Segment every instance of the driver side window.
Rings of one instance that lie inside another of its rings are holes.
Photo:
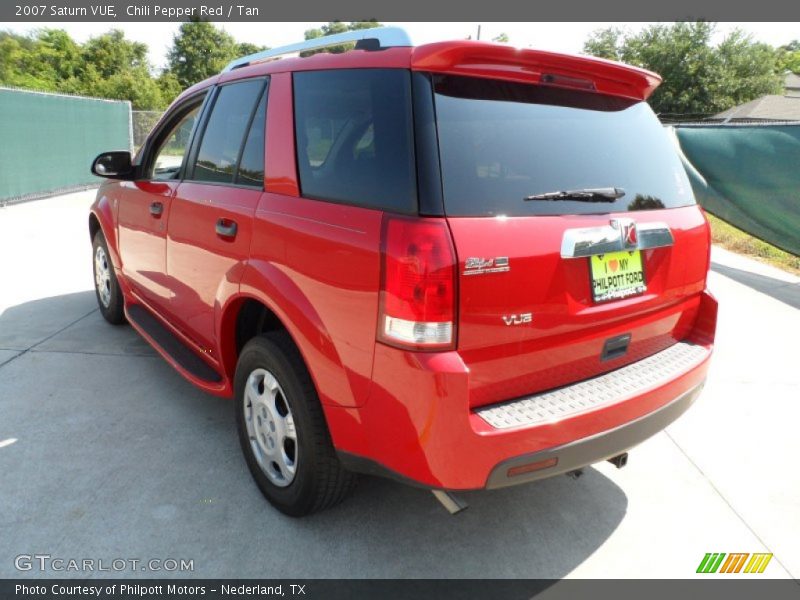
[[[185,156],[188,151],[191,135],[202,104],[198,103],[169,127],[161,139],[150,163],[152,171],[150,179],[159,181],[177,179]]]

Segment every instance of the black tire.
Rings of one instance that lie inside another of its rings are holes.
[[[245,345],[238,360],[234,381],[236,421],[241,447],[251,474],[262,493],[272,505],[286,515],[299,517],[332,507],[342,501],[355,486],[356,476],[342,467],[336,455],[314,385],[299,352],[288,334],[281,332],[256,336]],[[279,486],[272,482],[259,462],[253,445],[258,443],[248,433],[246,417],[249,401],[245,397],[245,389],[250,375],[261,370],[267,370],[276,380],[293,419],[296,436],[296,460],[294,476],[289,485]]]
[[[102,232],[98,231],[93,238],[92,251],[92,262],[96,297],[99,309],[105,320],[112,324],[117,325],[126,323],[124,312],[124,298],[117,279],[106,242]],[[100,285],[103,285],[98,278],[98,250],[102,250],[108,277],[103,279],[106,289],[107,303],[101,293]]]

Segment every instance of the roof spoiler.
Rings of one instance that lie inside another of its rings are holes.
[[[530,49],[523,49],[477,41],[459,41],[435,43],[417,47],[413,50],[411,65],[414,70],[499,79],[527,83],[535,83],[577,89],[583,89],[636,100],[646,100],[662,81],[660,76],[647,70],[612,61],[592,57],[562,54]]]
[[[355,42],[368,49],[382,49],[396,47],[409,47],[413,46],[410,38],[404,29],[397,27],[379,27],[346,32],[312,39],[301,42],[259,52],[233,60],[223,69],[223,73],[252,64],[278,58],[285,55],[320,49],[349,42]],[[368,39],[372,44],[365,43]]]

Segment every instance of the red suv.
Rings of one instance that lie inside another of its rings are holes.
[[[112,323],[129,322],[183,376],[205,391],[234,399],[241,446],[255,481],[270,502],[289,515],[304,515],[339,502],[354,484],[356,472],[384,475],[435,491],[445,504],[454,499],[451,491],[501,487],[569,472],[608,458],[621,467],[628,449],[657,432],[682,414],[697,396],[706,377],[716,324],[716,302],[706,289],[710,244],[708,223],[696,202],[674,145],[645,101],[661,80],[652,72],[608,61],[470,41],[445,42],[413,47],[402,29],[384,28],[342,34],[248,56],[180,94],[133,160],[128,152],[105,152],[93,162],[93,173],[110,178],[99,190],[89,218],[97,296],[102,315]],[[343,54],[312,51],[348,42],[356,46]]]

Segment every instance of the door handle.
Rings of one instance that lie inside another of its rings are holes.
[[[237,223],[229,219],[221,218],[217,220],[215,229],[217,234],[222,237],[227,238],[235,238],[237,231]]]
[[[155,217],[160,217],[163,212],[164,206],[163,208],[163,203],[159,202],[151,202],[149,209],[150,214]]]

